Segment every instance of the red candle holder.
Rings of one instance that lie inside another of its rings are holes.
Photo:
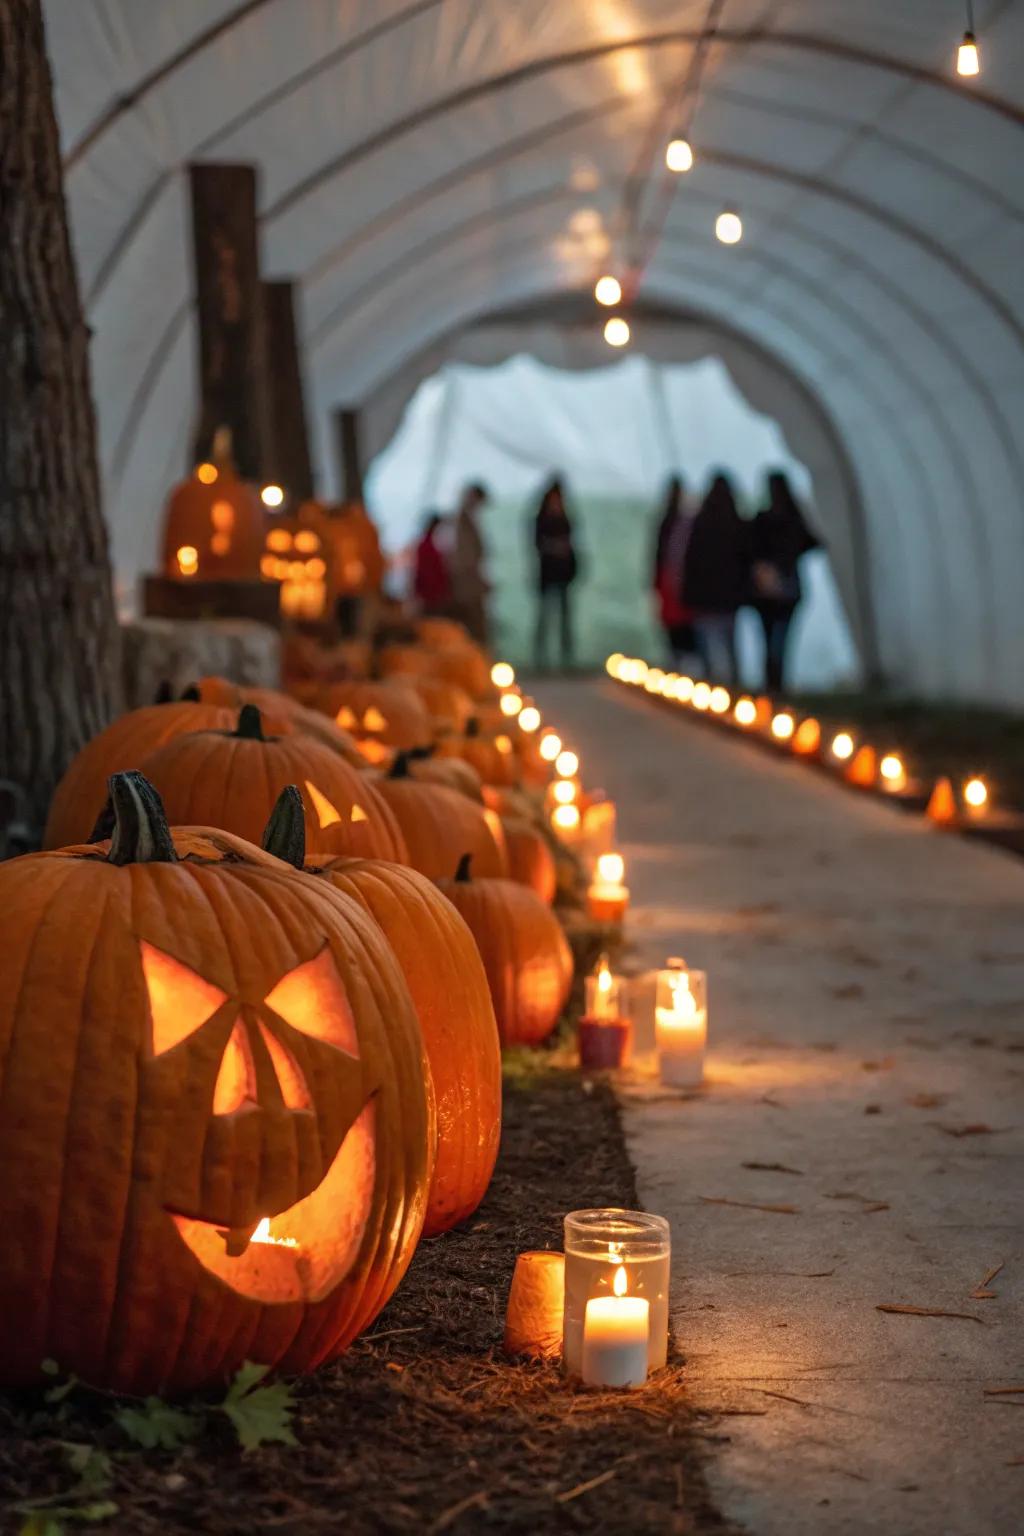
[[[628,1063],[632,1036],[632,1024],[630,1019],[621,1017],[609,1019],[584,1016],[579,1020],[578,1035],[580,1067],[585,1071],[616,1070]]]

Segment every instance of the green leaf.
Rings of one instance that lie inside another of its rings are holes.
[[[246,1361],[236,1375],[221,1405],[222,1410],[231,1421],[243,1450],[248,1451],[266,1443],[297,1444],[290,1424],[295,1407],[293,1397],[286,1384],[259,1385],[268,1372],[269,1367]]]
[[[18,1536],[64,1536],[64,1526],[60,1521],[45,1513],[30,1514],[19,1528]]]
[[[152,1396],[146,1398],[140,1407],[125,1407],[113,1415],[119,1426],[132,1441],[146,1449],[158,1448],[168,1450],[177,1449],[196,1436],[200,1428],[200,1421],[194,1410],[184,1410],[168,1404],[158,1397]]]

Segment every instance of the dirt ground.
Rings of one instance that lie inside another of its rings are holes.
[[[634,1206],[636,1193],[614,1099],[603,1084],[586,1091],[576,1075],[533,1055],[509,1064],[501,1157],[484,1207],[463,1228],[422,1244],[402,1287],[375,1325],[338,1364],[295,1384],[294,1446],[265,1445],[243,1455],[225,1419],[222,1430],[213,1415],[199,1440],[176,1452],[139,1450],[113,1421],[114,1401],[76,1389],[58,1406],[0,1398],[0,1484],[5,1530],[49,1536],[81,1527],[83,1511],[92,1510],[100,1529],[125,1533],[299,1533],[546,1532],[684,1533],[725,1530],[709,1501],[702,1470],[703,1453],[722,1433],[689,1406],[680,1358],[642,1391],[629,1394],[573,1392],[553,1365],[509,1363],[498,1350],[514,1256],[524,1248],[560,1248],[564,1212],[597,1204]],[[80,1490],[59,1518],[15,1512],[16,1503],[61,1492],[76,1483],[69,1445],[107,1471],[93,1498]]]

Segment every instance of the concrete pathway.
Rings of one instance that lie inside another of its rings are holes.
[[[723,1512],[759,1536],[870,1532],[963,1536],[1024,1531],[1024,1393],[985,1395],[1024,1380],[1024,861],[930,831],[922,822],[610,684],[549,683],[535,690],[546,714],[581,755],[586,778],[614,796],[633,900],[628,933],[641,972],[676,951],[709,971],[711,1047],[707,1091],[688,1099],[659,1089],[642,1058],[623,1094],[625,1127],[644,1205],[670,1217],[673,1234],[673,1328],[691,1369],[695,1402],[721,1413],[710,1475]],[[882,1314],[879,1304],[941,1309],[966,1318]],[[649,991],[637,1043],[652,1044]],[[721,1203],[796,1206],[792,1215]]]

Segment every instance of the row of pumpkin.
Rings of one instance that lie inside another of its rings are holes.
[[[96,1385],[135,1392],[184,1390],[227,1377],[247,1359],[301,1371],[334,1357],[374,1318],[401,1278],[421,1234],[445,1231],[476,1209],[493,1171],[500,1131],[500,1043],[538,1042],[554,1028],[571,984],[573,962],[552,902],[555,864],[542,817],[509,776],[540,777],[528,739],[500,751],[487,732],[428,715],[424,736],[400,749],[386,768],[368,764],[355,735],[288,696],[205,680],[196,697],[124,715],[82,750],[56,794],[44,851],[0,865],[0,896],[8,915],[7,953],[0,977],[0,1208],[6,1253],[0,1267],[0,1380],[8,1386],[34,1382],[48,1358]],[[379,712],[409,685],[346,682],[372,690]],[[488,677],[473,704],[482,716],[493,708]],[[395,750],[382,731],[363,725],[367,741]]]

